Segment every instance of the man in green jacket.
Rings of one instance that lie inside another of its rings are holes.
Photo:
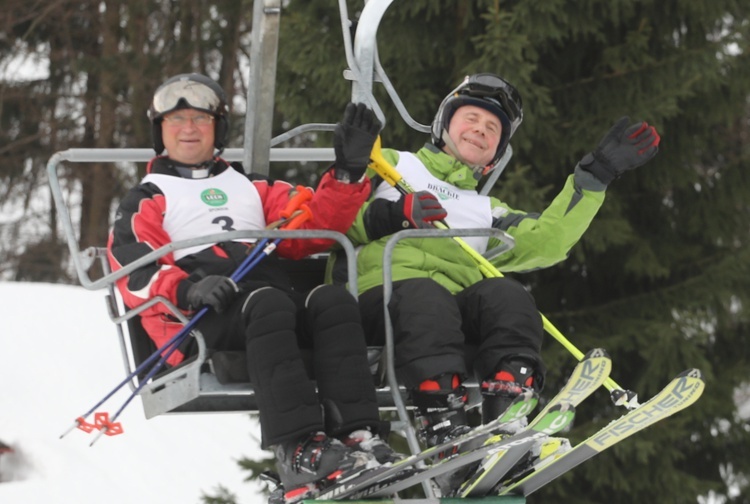
[[[360,307],[369,345],[384,344],[383,292],[383,250],[390,235],[405,228],[430,228],[434,220],[443,220],[452,228],[500,228],[515,238],[515,247],[491,261],[502,272],[525,271],[551,266],[565,259],[588,227],[603,202],[606,186],[620,175],[643,164],[656,155],[660,138],[655,129],[643,121],[632,125],[626,116],[617,121],[598,146],[578,163],[559,194],[541,214],[515,210],[496,198],[477,194],[478,181],[498,163],[523,117],[521,96],[508,82],[493,74],[470,75],[442,101],[432,124],[431,142],[415,153],[385,149],[382,154],[417,192],[404,196],[384,182],[376,186],[371,197],[363,206],[347,235],[359,249],[357,262]],[[461,383],[468,375],[464,352],[466,344],[478,347],[472,370],[481,382],[483,422],[496,418],[519,393],[528,388],[541,390],[546,372],[540,354],[544,326],[533,298],[521,284],[509,278],[484,278],[472,258],[451,238],[402,239],[392,252],[393,293],[388,307],[394,331],[396,369],[400,381],[406,386],[419,413],[421,439],[432,446],[467,431],[465,410],[466,392]],[[472,237],[464,239],[481,254],[500,243],[496,238]],[[336,264],[332,270],[333,280],[344,281]]]

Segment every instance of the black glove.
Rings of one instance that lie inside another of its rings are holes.
[[[402,230],[410,228],[430,228],[433,221],[441,220],[447,217],[447,213],[435,196],[426,190],[401,196],[399,200],[394,202],[384,199],[374,199],[365,211],[364,220],[365,228],[369,238],[375,240]]]
[[[358,182],[364,174],[370,161],[370,155],[375,141],[382,125],[373,112],[362,103],[357,104],[349,103],[346,107],[343,119],[336,126],[334,132],[335,168],[334,174],[336,179],[345,182]]]
[[[235,300],[239,293],[239,288],[233,280],[227,277],[219,275],[209,275],[202,279],[196,283],[192,283],[188,280],[183,282],[190,283],[184,296],[186,303],[189,308],[194,310],[206,305],[211,306],[215,311],[219,313],[223,311]],[[178,301],[180,297],[180,291],[183,286],[178,287]]]
[[[604,184],[608,184],[626,172],[644,164],[657,154],[660,137],[656,129],[645,122],[639,122],[628,127],[631,120],[627,117],[622,117],[614,125],[601,141],[594,151],[584,156],[578,165],[583,169],[591,173]]]

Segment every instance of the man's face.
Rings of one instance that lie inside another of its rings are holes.
[[[178,162],[186,164],[198,164],[209,160],[213,157],[215,132],[214,125],[214,116],[205,112],[192,109],[180,109],[164,115],[162,125],[162,137],[164,145],[170,158]]]
[[[471,165],[486,166],[492,161],[500,141],[502,130],[501,122],[498,117],[483,108],[471,105],[464,105],[456,110],[451,119],[448,130],[448,134],[456,146],[459,156]]]

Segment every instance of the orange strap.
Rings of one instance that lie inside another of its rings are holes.
[[[280,212],[280,216],[286,219],[289,219],[293,213],[301,208],[303,204],[311,200],[313,196],[313,191],[309,188],[304,186],[298,185],[295,190],[286,207]]]
[[[281,226],[281,229],[285,229],[290,230],[297,229],[305,222],[312,218],[313,214],[308,205],[302,203],[299,208],[292,216],[288,221]]]

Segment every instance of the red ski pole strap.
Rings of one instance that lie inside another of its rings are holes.
[[[301,209],[302,205],[312,199],[313,195],[312,189],[298,184],[286,207],[280,212],[280,216],[286,219],[289,219],[295,211]]]
[[[290,217],[288,221],[281,226],[281,229],[285,229],[290,230],[298,229],[303,223],[311,219],[313,216],[312,212],[308,205],[302,204]]]

